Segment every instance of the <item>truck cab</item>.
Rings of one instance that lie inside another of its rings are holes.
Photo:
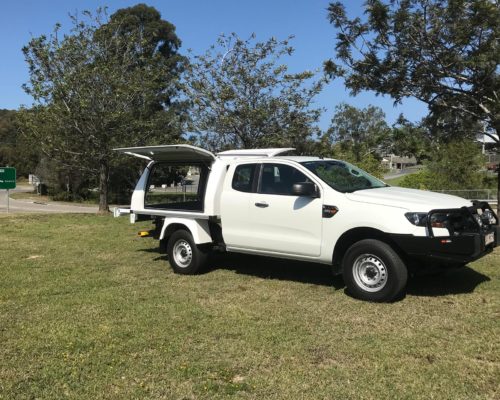
[[[392,301],[404,292],[409,274],[424,269],[460,266],[485,255],[497,247],[499,231],[498,218],[487,203],[475,203],[458,197],[418,190],[392,187],[347,162],[317,157],[301,157],[289,155],[293,148],[232,150],[214,154],[198,147],[187,145],[169,145],[116,149],[120,152],[145,159],[148,163],[133,193],[130,208],[117,208],[114,216],[129,214],[132,222],[141,219],[152,219],[156,225],[155,235],[167,252],[171,266],[176,273],[193,274],[202,270],[211,251],[225,251],[291,259],[330,265],[336,273],[342,274],[349,292],[357,298],[372,301]]]

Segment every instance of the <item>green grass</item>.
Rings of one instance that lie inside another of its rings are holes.
[[[0,399],[430,399],[498,399],[500,374],[499,324],[500,310],[500,251],[496,252],[466,268],[437,277],[420,278],[411,282],[407,297],[395,304],[372,304],[355,300],[345,295],[341,280],[331,278],[327,269],[321,266],[243,256],[218,257],[213,270],[198,276],[180,276],[172,273],[165,258],[156,252],[156,241],[136,237],[136,231],[150,227],[149,223],[130,225],[126,218],[117,219],[88,215],[2,215],[0,219]]]
[[[389,179],[384,179],[384,182],[391,186],[400,186],[401,181],[405,178],[406,175],[402,175],[404,176],[399,176],[395,178]]]
[[[406,175],[402,175],[404,176],[399,176],[396,178],[388,179],[384,179],[384,182],[391,186],[398,186],[400,185],[402,180],[404,179]]]

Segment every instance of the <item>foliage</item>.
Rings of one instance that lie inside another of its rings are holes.
[[[17,177],[26,176],[33,172],[38,162],[39,154],[37,146],[33,146],[26,142],[25,138],[19,134],[18,128],[16,122],[16,111],[12,110],[0,110],[0,166],[10,166],[16,168]]]
[[[371,105],[365,108],[359,109],[346,103],[342,103],[336,106],[336,111],[332,119],[330,128],[324,133],[320,140],[321,144],[320,154],[324,156],[338,158],[352,163],[372,174],[378,177],[382,176],[384,172],[384,168],[380,163],[381,156],[388,147],[390,130],[385,121],[385,115],[381,109]]]
[[[86,195],[88,182],[82,173],[74,168],[64,168],[55,161],[46,157],[42,157],[34,172],[36,176],[40,179],[41,184],[45,186],[39,189],[47,194],[54,200],[75,201],[85,200],[89,199]]]
[[[437,146],[433,149],[430,159],[425,169],[417,173],[405,176],[399,184],[404,187],[432,190],[451,189],[473,189],[482,188],[484,184],[484,175],[481,170],[484,166],[484,158],[478,144],[467,140],[461,140],[447,143]]]
[[[415,173],[406,175],[398,182],[397,186],[398,186],[423,190],[435,190],[446,189],[439,186],[436,182],[439,178],[432,174],[426,169],[424,169]]]
[[[329,61],[325,65],[328,72],[345,77],[346,85],[355,93],[368,89],[380,94],[388,94],[399,102],[405,97],[412,96],[428,104],[431,112],[441,116],[445,110],[471,116],[476,120],[483,121],[494,131],[499,130],[500,104],[498,100],[500,85],[498,66],[500,61],[497,34],[500,23],[500,10],[496,1],[484,0],[430,0],[408,0],[388,3],[378,0],[368,0],[366,4],[367,21],[362,22],[359,18],[349,20],[341,3],[331,3],[328,9],[330,22],[338,29],[336,48],[338,57],[342,62],[342,66]]]
[[[482,186],[482,178],[481,169],[484,168],[485,161],[479,144],[469,140],[451,141],[441,146],[437,146],[434,150],[428,165],[429,172],[436,177],[436,182],[442,189],[472,189]]]
[[[389,133],[389,128],[385,121],[385,114],[380,108],[370,105],[366,108],[360,109],[345,103],[342,103],[336,106],[334,115],[331,122],[331,126],[323,136],[321,141],[327,148],[331,148],[333,144],[340,144],[341,148],[345,150],[349,150],[354,156],[354,160],[358,163],[369,154],[373,155],[381,153]]]
[[[250,39],[243,40],[234,33],[228,36],[221,35],[215,44],[204,54],[193,57],[186,75],[185,90],[192,106],[191,130],[199,134],[201,143],[212,150],[219,150],[227,148],[246,148],[284,146],[296,147],[299,153],[304,151],[308,138],[319,131],[315,125],[322,111],[313,107],[313,100],[322,88],[323,80],[313,81],[314,73],[309,71],[298,73],[289,73],[286,64],[280,64],[282,57],[292,55],[294,50],[290,43],[290,39],[279,41],[273,38],[263,42],[256,42],[254,34]]]
[[[432,142],[429,130],[425,125],[412,123],[404,118],[401,114],[397,121],[391,128],[388,140],[389,144],[387,148],[388,152],[396,155],[409,157],[414,156],[419,164],[425,159],[427,159],[431,150]]]
[[[346,86],[355,94],[363,90],[374,90],[377,94],[390,95],[397,103],[406,97],[414,97],[428,105],[430,113],[428,122],[440,129],[447,126],[445,131],[456,139],[476,136],[478,128],[497,143],[497,151],[500,151],[499,141],[500,127],[500,78],[499,74],[500,52],[498,38],[498,28],[500,24],[500,8],[497,0],[412,0],[394,1],[368,0],[365,4],[366,19],[350,19],[346,16],[345,7],[339,2],[331,3],[328,9],[329,20],[337,30],[336,53],[339,63],[330,60],[325,63],[325,70],[333,76],[344,77]],[[500,195],[500,173],[498,179],[498,190]]]
[[[33,38],[23,50],[30,71],[30,82],[23,87],[34,99],[33,109],[22,111],[20,119],[23,131],[33,143],[37,143],[49,158],[72,173],[78,171],[100,188],[100,211],[107,211],[110,170],[117,157],[112,151],[114,147],[152,144],[160,142],[174,142],[180,139],[181,132],[180,127],[183,105],[175,99],[179,89],[179,76],[186,61],[177,53],[180,43],[173,25],[161,19],[159,12],[152,8],[142,4],[130,8],[119,10],[108,18],[105,10],[99,9],[95,15],[85,11],[81,20],[79,15],[72,16],[73,25],[70,34],[61,37],[58,23],[52,35]]]
[[[380,158],[375,155],[371,153],[367,153],[358,160],[355,153],[352,149],[350,145],[345,145],[337,144],[332,147],[331,152],[328,156],[337,159],[346,161],[360,168],[374,176],[380,178],[387,172],[385,167],[382,164]]]

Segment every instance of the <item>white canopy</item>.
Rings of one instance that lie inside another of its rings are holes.
[[[184,144],[176,145],[147,146],[143,147],[118,148],[114,150],[122,153],[149,160],[160,161],[184,161],[188,162],[199,161],[211,161],[215,160],[216,156],[209,151],[195,146]],[[232,150],[225,151],[217,153],[217,157],[229,157],[229,158],[252,157],[258,158],[265,157],[272,157],[294,150],[294,148],[269,148],[265,149],[254,149]]]
[[[149,146],[141,147],[119,148],[113,150],[121,152],[122,153],[149,160],[160,161],[184,161],[188,162],[197,161],[212,161],[215,159],[215,155],[209,151],[195,146],[183,144],[173,145]]]

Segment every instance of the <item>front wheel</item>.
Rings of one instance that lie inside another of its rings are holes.
[[[182,274],[195,274],[200,272],[206,264],[207,254],[195,245],[192,235],[188,232],[184,230],[178,230],[171,235],[168,241],[167,247],[167,251],[169,262],[175,273]]]
[[[353,244],[347,251],[342,261],[344,282],[350,294],[357,298],[364,300],[378,302],[388,302],[394,300],[402,294],[407,282],[408,273],[405,264],[391,246],[381,241],[373,239],[366,239]]]

